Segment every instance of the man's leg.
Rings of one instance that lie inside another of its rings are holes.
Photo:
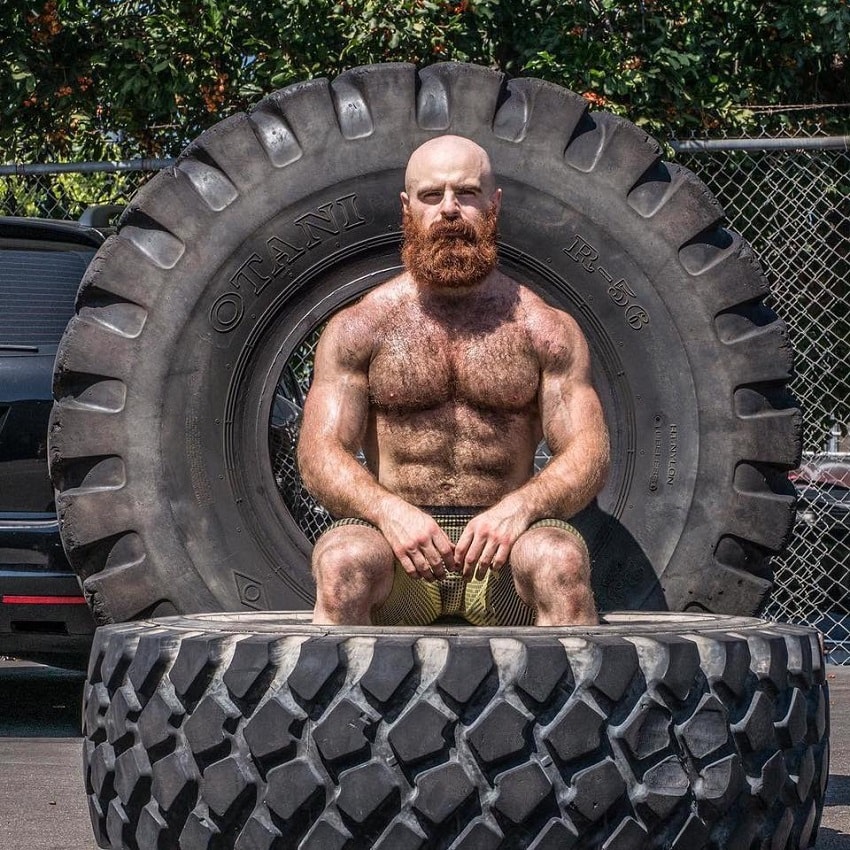
[[[394,556],[388,543],[377,529],[363,525],[347,525],[329,529],[317,542],[313,550],[312,567],[317,584],[317,600],[313,617],[314,624],[370,625],[372,609],[387,598],[392,588],[394,571]]]
[[[554,527],[539,527],[530,529],[520,536],[511,551],[510,561],[517,592],[523,602],[537,609],[537,626],[565,625],[596,625],[599,621],[590,583],[590,564],[586,546],[580,538],[565,529]]]

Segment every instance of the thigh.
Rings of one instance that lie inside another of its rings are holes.
[[[314,547],[312,559],[313,571],[318,584],[328,583],[349,585],[354,584],[368,586],[374,605],[386,598],[392,585],[394,557],[390,546],[378,529],[366,522],[357,520],[336,522],[318,539]]]
[[[578,531],[564,520],[547,519],[534,524],[518,538],[511,552],[511,561],[516,585],[521,598],[528,600],[533,598],[533,585],[539,582],[557,582],[564,580],[586,583],[590,582],[590,560],[586,543]]]

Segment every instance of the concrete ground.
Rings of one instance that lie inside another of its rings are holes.
[[[5,850],[96,850],[84,799],[79,715],[83,676],[79,674],[20,662],[0,661],[0,849]],[[831,771],[822,824],[816,846],[817,850],[850,850],[850,666],[829,666],[827,675],[830,687],[831,723]]]

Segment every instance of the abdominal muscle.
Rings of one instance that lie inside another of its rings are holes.
[[[527,481],[533,473],[534,453],[541,437],[537,409],[514,412],[483,411],[461,403],[445,403],[434,409],[411,412],[378,411],[372,418],[366,442],[367,463],[383,486],[412,504],[435,506],[490,506]]]

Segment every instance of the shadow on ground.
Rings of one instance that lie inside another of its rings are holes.
[[[34,666],[22,666],[0,669],[0,737],[17,737],[58,738],[81,737],[81,713],[82,697],[85,674],[57,668]]]

